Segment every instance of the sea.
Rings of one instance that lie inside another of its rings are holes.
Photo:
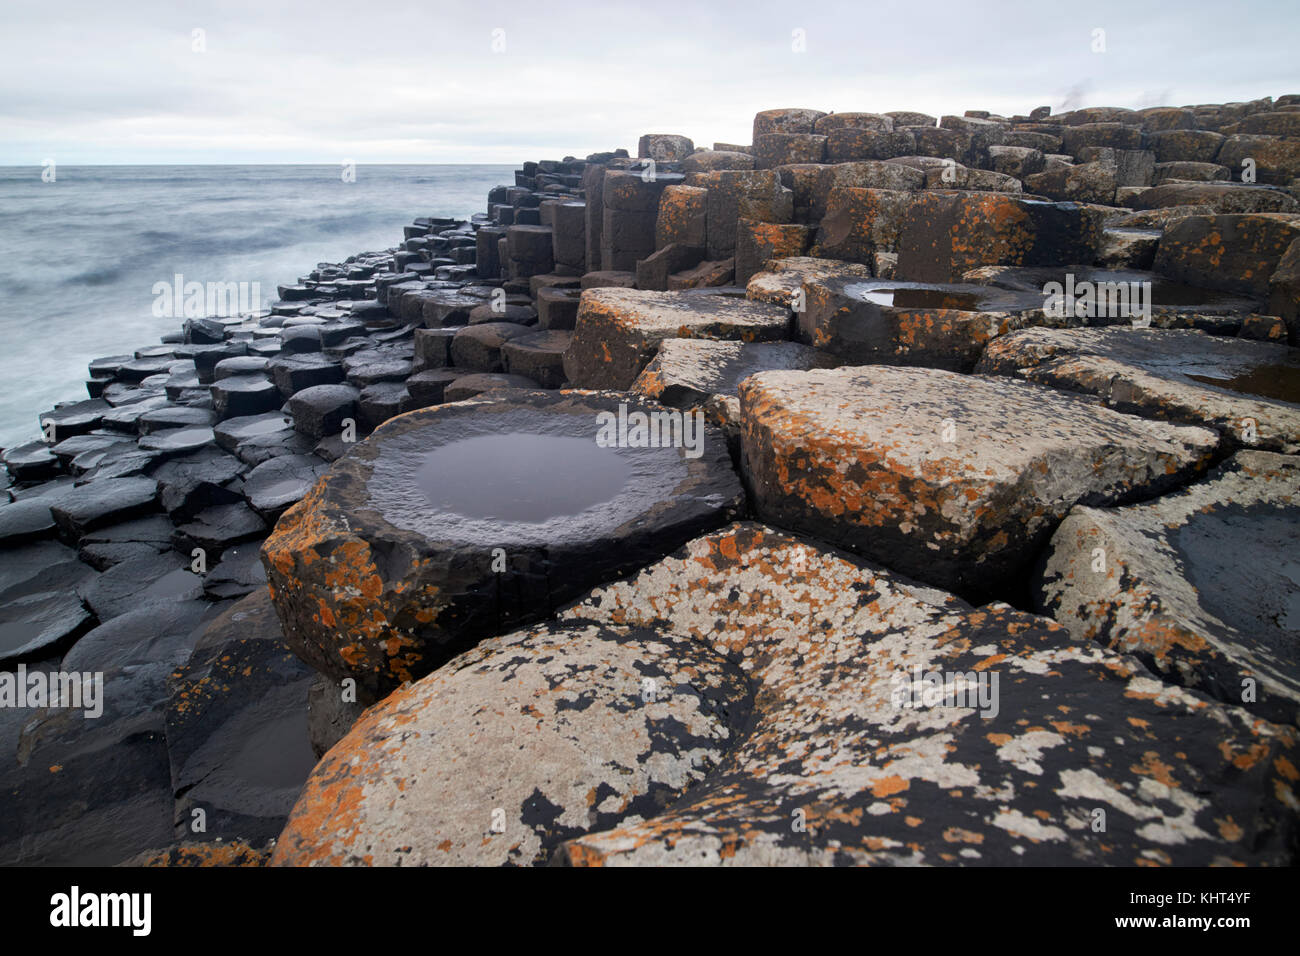
[[[39,438],[38,415],[59,402],[85,399],[88,362],[100,356],[124,354],[159,343],[160,336],[180,330],[184,318],[155,315],[156,284],[174,285],[179,274],[185,283],[257,283],[263,300],[276,298],[276,286],[294,283],[321,262],[339,262],[356,253],[393,248],[403,239],[403,227],[419,216],[466,218],[487,209],[487,192],[497,184],[514,184],[512,165],[360,165],[350,168],[337,165],[220,165],[0,167],[0,449]]]

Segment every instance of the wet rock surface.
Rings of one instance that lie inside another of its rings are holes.
[[[659,406],[629,402],[627,396],[569,395],[540,392],[497,392],[476,400],[416,411],[389,423],[339,461],[305,499],[281,520],[262,552],[288,643],[318,670],[337,678],[353,677],[369,701],[432,669],[475,640],[542,616],[595,581],[626,572],[712,524],[723,521],[738,509],[742,494],[720,435],[709,427],[699,433],[699,457],[687,457],[685,447],[601,447],[595,440],[603,420],[617,421],[621,409],[653,413]]]
[[[1075,508],[1053,536],[1039,588],[1040,605],[1082,642],[1098,642],[1137,657],[1166,679],[1279,723],[1300,723],[1300,559],[1295,546],[1300,510],[1300,457],[1241,450],[1202,482],[1149,503],[1116,509]]]
[[[1294,864],[1293,458],[1300,449],[1293,376],[1300,326],[1296,97],[1182,108],[950,115],[773,109],[756,116],[751,144],[699,148],[681,134],[651,133],[631,150],[525,163],[470,220],[419,216],[385,248],[314,266],[257,312],[189,318],[160,344],[90,361],[86,396],[38,412],[32,438],[0,454],[0,678],[102,673],[104,716],[30,700],[0,708],[0,862],[259,866],[313,759],[333,748],[304,795],[280,861],[435,862]],[[999,715],[895,707],[882,686],[911,663],[1002,679]],[[706,694],[615,707],[609,688],[646,668],[750,702],[743,727],[720,717]],[[515,736],[541,762],[524,770],[507,744],[451,759],[445,718]],[[648,735],[669,748],[617,775],[590,755],[591,739],[637,752]],[[446,810],[424,821],[383,782],[415,765],[410,782]],[[1100,534],[1122,543],[1099,579],[1086,542]],[[1051,288],[1100,290],[1079,309],[1053,311]],[[745,513],[787,530],[744,525],[689,540]],[[615,448],[594,441],[602,412],[615,415]],[[514,672],[541,692],[547,674],[570,690],[520,695]],[[976,598],[1011,601],[979,608],[903,574]],[[559,624],[537,623],[596,586]],[[393,706],[359,735],[362,709]],[[668,444],[643,442],[652,421]]]
[[[977,370],[983,373],[1013,375],[1033,382],[1096,396],[1110,408],[1147,417],[1216,428],[1228,443],[1288,453],[1300,452],[1300,351],[1287,346],[1214,337],[1195,331],[1114,328],[1069,331],[1034,329],[1017,332],[990,345]]]

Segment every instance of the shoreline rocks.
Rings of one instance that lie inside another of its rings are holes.
[[[70,672],[103,678],[103,718],[90,720],[60,695],[0,709],[0,785],[7,801],[0,862],[189,865],[469,863],[1293,865],[1297,846],[1294,514],[1300,430],[1300,135],[1292,96],[1248,103],[999,116],[773,109],[756,115],[751,143],[699,147],[680,133],[647,133],[636,149],[525,163],[469,220],[418,216],[393,247],[315,265],[263,312],[191,319],[161,343],[89,362],[86,397],[39,413],[40,438],[0,454],[0,677],[72,690]],[[930,676],[962,700],[926,702]]]

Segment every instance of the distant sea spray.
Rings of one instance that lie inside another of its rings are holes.
[[[5,346],[0,352],[0,446],[7,447],[39,438],[37,415],[57,402],[85,399],[88,361],[158,344],[161,335],[179,331],[184,318],[155,314],[155,286],[181,273],[187,282],[260,284],[262,299],[274,299],[277,285],[292,284],[322,261],[340,261],[358,252],[395,247],[403,238],[402,228],[418,216],[468,216],[485,210],[484,197],[493,185],[514,183],[513,165],[430,165],[356,166],[355,182],[342,182],[338,166],[59,166],[55,182],[42,181],[40,164],[0,168],[0,324]]]

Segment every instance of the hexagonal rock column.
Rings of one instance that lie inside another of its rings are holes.
[[[1091,209],[1071,203],[1048,203],[992,193],[935,193],[920,194],[911,204],[899,242],[898,279],[925,282],[946,282],[958,280],[966,270],[988,265],[1050,265],[1093,262],[1101,243],[1101,217]]]
[[[1059,624],[999,605],[974,609],[953,598],[788,535],[745,522],[699,539],[631,579],[596,590],[561,617],[691,636],[736,661],[755,686],[749,729],[705,780],[660,816],[573,838],[560,847],[557,860],[581,865],[910,864],[1136,864],[1288,863],[1295,838],[1297,733],[1152,679],[1135,660],[1095,646],[1079,646]],[[1093,829],[1103,811],[1105,831]]]
[[[840,364],[836,357],[794,342],[754,343],[673,338],[662,341],[655,357],[633,383],[631,390],[650,399],[674,407],[690,407],[705,403],[713,395],[735,396],[740,382],[751,375],[765,370],[829,368]]]
[[[1256,214],[1248,215],[1190,216],[1179,219],[1167,226],[1160,240],[1153,267],[1154,272],[1195,285],[1263,296],[1269,292],[1269,280],[1292,242],[1300,237],[1300,215]]]
[[[735,259],[735,284],[744,285],[770,259],[802,256],[812,241],[812,227],[795,224],[779,224],[754,221],[741,217],[737,225],[737,243]]]
[[[1039,589],[1040,604],[1080,641],[1098,641],[1118,651],[1133,654],[1166,678],[1276,722],[1300,722],[1300,623],[1294,610],[1300,603],[1300,557],[1295,546],[1300,521],[1300,457],[1244,450],[1220,466],[1206,481],[1148,503],[1116,509],[1075,508],[1054,534]]]
[[[693,141],[688,137],[676,134],[645,134],[640,137],[638,144],[638,158],[649,158],[662,163],[674,163],[681,162],[694,151]]]
[[[1013,381],[965,376],[943,371],[880,366],[804,372],[763,372],[740,384],[744,467],[758,514],[775,523],[808,532],[886,563],[889,567],[978,599],[1005,593],[1074,504],[1110,504],[1172,488],[1206,466],[1219,441],[1212,431],[1153,422],[1101,408],[1091,399]]]
[[[647,174],[617,170],[606,170],[602,186],[602,225],[600,237],[600,269],[607,271],[634,271],[638,259],[644,258],[655,251],[655,231],[659,199],[666,186],[682,183],[682,174],[657,172],[652,177]],[[588,267],[595,265],[589,260]]]
[[[874,280],[840,276],[804,282],[805,308],[797,314],[797,336],[801,341],[840,357],[847,364],[917,365],[969,372],[980,358],[988,341],[1028,323],[1041,321],[1042,295],[963,284],[939,285]]]
[[[543,626],[487,641],[368,711],[315,769],[275,849],[272,865],[524,865],[545,863],[563,839],[656,815],[712,770],[748,715],[748,685],[740,670],[696,641],[647,630],[573,624]]]
[[[415,411],[391,420],[337,462],[306,498],[284,516],[264,546],[262,556],[288,644],[312,666],[334,678],[356,677],[361,698],[373,702],[404,681],[422,676],[474,642],[539,618],[592,584],[630,571],[727,518],[742,504],[743,495],[720,434],[712,428],[662,435],[665,442],[677,437],[685,447],[627,446],[649,437],[632,412],[665,412],[662,406],[628,400],[627,396],[513,392]],[[626,443],[623,447],[601,447],[600,434]],[[628,422],[616,435],[601,429],[611,422]]]
[[[708,172],[692,174],[687,185],[706,189],[707,254],[710,260],[722,260],[734,255],[736,247],[736,231],[740,216],[765,222],[788,223],[793,218],[794,208],[793,192],[783,187],[778,173],[773,170],[716,170]]]
[[[788,339],[790,311],[778,306],[722,297],[608,288],[583,291],[571,346],[565,354],[564,366],[567,377],[576,387],[628,389],[653,356],[660,342],[667,338],[705,338],[750,341],[771,341]]]
[[[1215,428],[1229,445],[1244,445],[1291,454],[1300,452],[1300,353],[1284,346],[1211,336],[1195,330],[1114,328],[1074,330],[1024,329],[990,343],[976,370],[982,373],[1013,375],[1035,382],[1098,396],[1104,404],[1126,413]]]
[[[829,190],[825,214],[821,219],[813,254],[839,259],[845,259],[869,265],[874,264],[876,253],[896,251],[901,232],[915,198],[913,193],[903,190],[837,186]]]
[[[748,282],[746,288],[747,299],[790,307],[794,306],[805,281],[836,276],[871,277],[871,270],[865,265],[815,257],[791,257],[770,260],[764,264],[764,271],[755,273]]]

